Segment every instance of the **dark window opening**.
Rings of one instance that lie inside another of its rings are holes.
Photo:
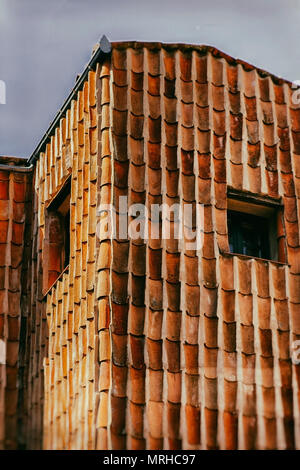
[[[267,259],[270,258],[269,233],[268,219],[261,217],[240,212],[228,211],[228,228],[230,252]]]

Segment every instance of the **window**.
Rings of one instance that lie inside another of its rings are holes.
[[[285,262],[285,248],[282,244],[282,234],[280,228],[282,221],[282,207],[280,199],[276,199],[265,196],[259,196],[248,192],[244,192],[228,189],[227,210],[228,238],[230,252],[243,255],[278,261]]]
[[[44,277],[43,288],[44,294],[47,292],[60,275],[69,264],[70,256],[70,198],[71,180],[70,176],[59,192],[46,208],[45,221],[44,257]]]

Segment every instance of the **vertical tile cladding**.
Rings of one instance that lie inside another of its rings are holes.
[[[86,81],[57,127],[54,134],[49,140],[45,149],[40,155],[35,167],[32,241],[33,245],[31,272],[31,302],[26,341],[27,346],[25,366],[26,388],[26,412],[28,417],[24,432],[27,448],[62,449],[93,449],[97,438],[95,427],[98,402],[98,347],[99,343],[98,326],[98,303],[96,299],[96,253],[99,248],[96,236],[97,205],[101,190],[100,184],[101,164],[99,144],[101,136],[101,117],[98,112],[101,99],[100,76],[107,65],[97,66],[97,71],[90,71]],[[44,297],[43,293],[43,270],[48,269],[43,264],[43,252],[46,206],[59,191],[71,173],[70,232],[71,236],[69,265]]]
[[[20,424],[20,419],[22,415],[22,410],[20,405],[23,392],[21,380],[23,363],[21,354],[22,346],[20,339],[21,324],[28,310],[28,288],[26,264],[30,253],[30,228],[31,216],[30,212],[31,196],[31,174],[18,172],[18,165],[24,162],[15,159],[1,158],[1,163],[16,165],[14,170],[5,169],[0,171],[0,337],[1,347],[0,370],[0,449],[15,449],[22,442]]]
[[[185,242],[170,240],[115,240],[102,242],[102,260],[107,259],[103,253],[111,252],[111,390],[107,397],[109,368],[106,364],[108,347],[103,350],[103,399],[106,407],[109,399],[111,422],[108,435],[103,430],[101,447],[137,449],[262,448],[292,448],[300,445],[296,440],[296,431],[299,427],[299,366],[292,363],[292,340],[299,339],[299,262],[298,191],[300,174],[298,166],[299,106],[292,103],[290,85],[244,63],[235,61],[214,49],[173,45],[117,43],[113,45],[111,80],[111,130],[113,158],[113,199],[126,194],[130,203],[200,203],[204,205],[204,245],[199,252],[188,250]],[[286,239],[287,264],[222,254],[228,250],[226,186],[284,198],[284,224],[277,236]],[[100,273],[103,279],[102,303],[103,343],[108,344],[109,264],[105,264]],[[102,428],[106,429],[106,414]]]

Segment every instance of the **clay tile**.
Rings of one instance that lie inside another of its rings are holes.
[[[218,345],[218,318],[216,317],[208,317],[204,316],[204,323],[205,339],[205,343],[208,348],[216,348]]]
[[[285,389],[287,388],[282,388],[281,391],[281,395],[283,407],[284,415],[286,419],[286,417],[293,418],[293,389],[291,388]]]
[[[112,393],[114,396],[121,397],[126,397],[127,395],[127,371],[128,371],[127,367],[120,367],[112,363]],[[102,363],[101,366],[102,368]]]
[[[167,278],[168,282],[175,283],[179,282],[179,277],[180,257],[180,253],[166,253],[166,258]]]
[[[180,78],[185,81],[190,81],[191,79],[192,65],[192,57],[190,52],[185,53],[181,51],[179,55],[180,70],[181,74]]]
[[[164,96],[164,102],[165,116],[165,120],[169,123],[176,123],[178,119],[177,118],[177,99],[175,98],[170,98],[166,96]]]
[[[195,109],[196,120],[197,126],[199,129],[205,131],[209,130],[209,106],[201,107],[197,105]]]
[[[260,158],[260,142],[258,142],[255,144],[253,144],[249,142],[247,142],[248,156],[248,164],[253,167],[257,166],[258,163]]]
[[[117,273],[113,271],[112,272],[112,300],[120,304],[126,304],[127,300],[127,290],[128,274],[126,273]]]
[[[165,341],[165,346],[167,358],[167,363],[168,371],[173,372],[179,372],[180,370],[180,342],[178,341],[171,341],[167,339]]]
[[[281,386],[284,388],[291,388],[292,386],[292,365],[290,360],[287,360],[279,359],[279,364],[281,380]]]
[[[244,446],[245,450],[252,450],[256,447],[255,446],[257,431],[257,422],[256,417],[250,416],[243,416],[242,418],[243,426]]]
[[[285,270],[284,266],[280,266],[278,265],[272,264],[271,270],[272,272],[272,276],[274,292],[274,297],[277,299],[285,299],[286,297],[286,285],[285,274]]]
[[[230,172],[231,176],[232,186],[238,189],[242,190],[243,184],[243,165],[241,164],[236,164],[232,162],[230,162]]]
[[[240,96],[240,92],[232,93],[229,90],[228,96],[229,98],[230,112],[236,115],[240,113],[241,109],[241,103]]]
[[[114,163],[114,185],[120,188],[126,188],[128,185],[128,178],[129,160],[125,161],[119,161],[115,160]]]
[[[271,418],[275,417],[275,388],[273,387],[268,388],[264,387],[262,387],[263,404],[264,410],[264,417]]]
[[[166,122],[165,121],[164,130],[165,130],[166,144],[171,147],[173,147],[177,145],[177,139],[178,123],[170,124]]]
[[[176,74],[175,67],[176,67],[175,56],[173,52],[166,51],[165,50],[163,54],[164,66],[164,73],[166,78],[170,80],[172,80],[176,78]]]
[[[217,307],[218,294],[218,290],[219,289],[215,288],[210,289],[205,286],[203,286],[201,293],[201,309],[206,315],[207,316],[215,316]]]
[[[217,367],[218,349],[216,348],[208,348],[205,344],[204,347],[204,370],[205,376],[209,378],[213,378],[217,377]],[[225,355],[224,358],[224,374],[226,374],[226,366],[227,365],[225,359]]]
[[[256,121],[257,119],[257,112],[256,97],[254,96],[250,98],[246,96],[244,96],[246,112],[247,119],[250,121]]]
[[[131,111],[134,115],[138,115],[139,116],[143,115],[143,91],[139,91],[131,90],[130,96],[131,98]],[[118,105],[118,109],[120,109],[119,107]],[[127,107],[127,102],[126,105]]]
[[[272,387],[273,385],[273,375],[274,361],[273,357],[265,357],[261,356],[260,359],[260,365],[262,381],[262,385],[265,387]]]
[[[266,145],[264,145],[264,150],[266,162],[266,168],[271,171],[275,171],[277,168],[277,145],[275,144],[274,146],[270,147]]]
[[[242,159],[242,140],[235,140],[230,137],[230,147],[231,161],[237,164],[241,163]]]
[[[258,320],[258,324],[260,328],[266,329],[270,328],[270,324],[271,304],[271,299],[269,298],[263,298],[258,296],[257,299]]]
[[[113,302],[112,303],[112,331],[117,334],[126,334],[127,332],[128,307],[128,305],[119,305]]]
[[[198,374],[198,353],[199,349],[198,345],[194,345],[185,343],[184,345],[185,363],[186,372],[189,374],[193,374],[194,375]]]
[[[246,124],[248,139],[249,142],[253,144],[257,143],[259,140],[259,128],[258,121],[250,121],[246,120]],[[271,144],[272,146],[273,142],[273,140]]]
[[[186,400],[187,404],[194,406],[198,406],[199,404],[199,376],[197,375],[193,375],[185,374],[185,380]]]
[[[148,91],[151,95],[158,96],[160,95],[160,77],[158,76],[155,77],[148,74]]]
[[[160,96],[155,96],[148,93],[148,97],[149,113],[150,117],[154,119],[158,119],[160,117],[161,113],[161,101]],[[141,102],[141,114],[143,114],[143,105]]]
[[[144,337],[134,336],[135,335],[130,335],[130,357],[132,366],[136,369],[142,369],[144,366]]]
[[[119,69],[126,70],[127,66],[127,60],[126,53],[127,53],[126,49],[119,49],[113,48],[112,55],[112,59],[113,67],[117,69]]]
[[[300,334],[300,304],[290,302],[291,320],[291,328],[294,334]],[[283,325],[278,323],[278,327],[283,330],[287,329],[286,326],[288,326],[288,317],[287,304],[285,301],[284,305],[285,307],[284,312],[284,316],[285,320],[283,323]],[[284,326],[285,328],[281,327]],[[277,307],[278,309],[278,304]]]
[[[195,176],[193,175],[189,175],[181,174],[182,193],[184,201],[189,202],[191,202],[195,200]]]
[[[195,58],[196,74],[196,78],[197,82],[202,83],[206,83],[207,81],[207,57],[206,55],[202,56],[196,53]]]
[[[149,431],[151,436],[157,439],[163,437],[162,430],[163,408],[163,402],[148,401],[147,411],[148,423],[149,427]]]
[[[155,76],[160,74],[160,51],[156,51],[147,49],[147,57],[148,69],[149,73],[153,76]]]
[[[193,101],[193,81],[185,82],[181,80],[180,82],[181,94],[182,101],[186,103],[192,103]]]
[[[135,165],[133,162],[130,166],[131,180],[131,189],[136,192],[141,193],[143,193],[145,189],[145,165]]]
[[[232,413],[236,411],[237,397],[237,382],[227,381],[229,380],[224,379],[224,409],[228,412],[232,412]]]
[[[210,137],[211,135],[210,130],[206,131],[203,131],[199,129],[197,129],[197,141],[198,145],[197,150],[201,153],[209,153],[210,151]]]
[[[204,154],[198,153],[198,168],[199,176],[204,179],[212,177],[211,176],[211,155],[210,153]]]
[[[9,221],[8,220],[6,221],[0,221],[0,242],[1,244],[5,244],[7,241],[8,229],[9,225]],[[2,254],[5,255],[5,249],[3,249]],[[22,256],[21,258],[20,262],[22,260]],[[0,263],[3,264],[5,263]]]
[[[281,175],[281,180],[283,188],[284,194],[286,196],[295,196],[295,187],[293,175],[292,173],[285,173],[281,172],[280,177]]]
[[[200,411],[199,407],[194,407],[190,405],[186,405],[185,408],[186,423],[187,435],[187,439],[189,444],[194,445],[200,444]]]
[[[223,159],[225,158],[226,142],[226,134],[224,135],[216,135],[214,132],[213,137],[213,153],[215,158],[219,159]]]
[[[113,98],[114,106],[117,110],[122,111],[126,111],[128,106],[127,101],[127,94],[128,86],[124,86],[120,87],[120,86],[114,83],[112,88],[113,94]]]
[[[213,158],[214,168],[214,178],[216,182],[221,182],[219,183],[226,182],[226,160],[224,159],[219,159]]]
[[[227,79],[228,87],[229,91],[234,93],[238,91],[238,67],[235,65],[230,65],[228,63],[226,68],[227,70]]]
[[[278,197],[278,172],[276,171],[271,171],[267,170],[265,171],[267,184],[268,191],[267,191],[270,196],[274,197]]]
[[[138,91],[142,91],[143,90],[144,74],[142,73],[136,73],[132,71],[131,72],[131,88],[134,90]],[[126,79],[125,76],[123,80],[121,80],[119,78],[119,83],[120,85],[120,81],[124,84],[124,80],[126,83]]]
[[[300,109],[292,109],[291,107],[290,111],[291,123],[292,130],[298,132],[296,131],[300,131]]]
[[[283,331],[277,330],[278,347],[279,351],[279,357],[282,359],[289,359],[290,355],[290,343],[289,338],[290,334],[289,331]]]
[[[211,60],[212,78],[212,83],[217,86],[219,86],[223,85],[223,63],[222,59],[221,59],[211,56]]]
[[[208,83],[201,83],[196,82],[195,85],[195,100],[197,105],[200,106],[208,106]]]
[[[168,387],[168,401],[172,402],[173,403],[180,403],[181,399],[181,372],[179,372],[173,373],[168,371],[167,373]]]
[[[223,331],[224,349],[229,352],[234,352],[236,349],[236,323],[234,322],[229,323],[223,322]]]
[[[179,174],[179,170],[171,171],[167,170],[166,175],[166,182],[167,196],[171,197],[172,198],[176,197],[178,194],[178,188]]]
[[[156,341],[152,340],[148,337],[146,342],[147,346],[147,350],[149,362],[149,367],[154,370],[158,370],[162,369],[162,340]]]
[[[251,267],[252,261],[239,258],[238,258],[237,262],[238,266],[239,288],[239,292],[245,294],[250,294],[251,292]]]
[[[274,83],[273,84],[274,91],[275,97],[275,102],[280,104],[284,104],[285,103],[284,90],[283,86],[279,84],[278,85]]]
[[[224,425],[225,443],[225,449],[228,450],[236,450],[238,445],[238,417],[236,413],[231,413],[227,411],[224,411],[223,416]]]
[[[131,431],[130,430],[131,435],[135,437],[140,439],[143,437],[144,427],[144,406],[130,402],[129,405],[130,427]]]
[[[284,206],[284,214],[286,221],[291,222],[296,222],[297,220],[297,206],[296,197],[288,197],[284,196],[283,198]]]
[[[181,102],[181,122],[183,126],[188,127],[192,127],[194,123],[193,108],[193,103],[188,103]]]
[[[278,126],[277,131],[277,132],[279,139],[279,146],[281,150],[288,151],[290,150],[289,127],[283,128],[279,128]],[[294,153],[298,153],[297,151]]]
[[[252,294],[248,295],[243,294],[239,293],[238,298],[239,306],[241,321],[244,325],[250,325],[252,324],[253,316],[253,298]]]
[[[221,286],[223,290],[233,290],[234,288],[234,283],[233,262],[233,257],[231,256],[222,255],[219,259],[220,263]]]
[[[179,311],[180,309],[180,283],[172,284],[168,282],[166,282],[166,287],[168,303],[168,308],[173,311]]]
[[[198,202],[202,204],[210,204],[211,202],[211,180],[209,179],[204,179],[199,177],[198,180]]]
[[[245,325],[241,324],[241,331],[242,351],[246,354],[253,354],[254,352],[254,329],[253,325]]]
[[[218,411],[216,410],[211,410],[207,408],[204,409],[205,415],[206,437],[206,445],[207,449],[217,449],[217,437],[218,415]]]
[[[300,154],[300,132],[295,132],[292,130],[293,148],[294,152],[298,155]]]
[[[223,135],[225,132],[225,111],[219,111],[213,110],[212,116],[213,118],[213,129],[216,135]]]
[[[204,377],[204,387],[205,405],[210,409],[218,409],[218,382],[217,378],[213,379],[210,379],[206,377]]]
[[[154,169],[158,169],[160,168],[161,154],[161,148],[160,143],[153,143],[149,142],[147,143],[148,157],[148,162],[149,167]]]
[[[235,352],[229,352],[223,351],[224,363],[224,378],[230,382],[234,381],[234,383],[237,379],[237,353]]]
[[[269,329],[263,329],[259,328],[260,345],[261,351],[261,355],[265,357],[269,357],[273,355],[272,344],[272,331]]]
[[[243,67],[243,72],[242,77],[243,75],[243,80],[245,96],[250,97],[251,97],[255,96],[255,89],[256,77],[256,73],[254,69],[250,71],[246,71]]]
[[[273,123],[269,124],[267,124],[263,122],[263,126],[264,140],[265,145],[270,147],[275,145],[274,125]]]
[[[229,322],[233,322],[235,319],[235,291],[226,291],[222,289],[221,288],[220,295],[222,308],[222,312],[224,320],[225,321]]]
[[[125,111],[120,111],[114,108],[113,112],[113,116],[112,129],[115,135],[119,136],[123,136],[126,135],[127,131],[127,114],[128,114],[127,110]]]
[[[141,276],[145,275],[146,255],[146,245],[138,245],[132,244],[131,247],[131,265],[132,273],[137,276]]]
[[[145,308],[144,306],[139,306],[139,307],[132,304],[130,305],[129,318],[129,332],[135,335],[142,335],[144,330]]]
[[[154,170],[154,169],[148,167],[147,171],[148,173],[148,190],[151,195],[156,196],[160,196],[161,192],[161,176],[162,174],[161,169]]]
[[[271,418],[271,419],[264,417],[264,422],[266,441],[266,447],[265,445],[266,450],[273,450],[277,448],[277,435],[276,418]]]
[[[299,230],[298,223],[296,222],[290,222],[286,220],[285,221],[285,225],[287,240],[288,245],[294,247],[300,246],[299,245]]]
[[[112,415],[111,428],[114,434],[121,434],[124,432],[125,428],[126,405],[126,398],[120,397],[111,396],[111,411]]]
[[[277,124],[279,128],[286,128],[289,126],[287,112],[287,106],[284,104],[275,104],[276,115],[277,119]],[[267,122],[265,118],[264,120]]]
[[[5,181],[0,180],[0,199],[4,200],[8,200],[9,198],[9,181],[7,180],[3,180]]]
[[[242,139],[243,125],[243,116],[241,113],[237,114],[230,113],[230,134],[233,139],[238,140]]]
[[[193,151],[194,147],[194,128],[187,128],[183,126],[181,127],[182,141],[182,149],[188,152],[191,151],[189,152]]]
[[[176,98],[176,80],[169,80],[165,78],[164,81],[164,94],[166,97],[171,99]]]
[[[224,110],[224,86],[216,86],[212,84],[211,89],[212,89],[212,93],[213,107],[215,110],[220,111]]]
[[[254,264],[255,266],[256,280],[257,290],[258,296],[263,297],[269,297],[269,264],[266,262],[258,260],[255,260]]]
[[[210,232],[212,233],[204,233],[203,238],[202,254],[206,259],[210,259],[215,258],[214,239],[214,232]]]
[[[259,83],[260,97],[261,100],[266,102],[270,101],[269,86],[269,77],[263,77],[265,78],[259,77],[258,82]]]
[[[268,125],[274,123],[272,102],[261,102],[262,118],[264,123]],[[277,124],[281,127],[286,127],[286,119],[284,120],[282,113],[278,114],[277,112]]]
[[[115,364],[119,366],[125,366],[127,362],[127,335],[120,335],[112,334],[112,356],[114,364]]]
[[[185,286],[185,305],[187,312],[191,315],[199,315],[200,307],[200,287],[198,286],[189,286],[187,283]],[[177,294],[180,295],[180,292]]]
[[[169,340],[174,341],[179,341],[180,339],[181,321],[182,313],[180,312],[172,312],[174,311],[167,310],[166,321],[166,335]]]
[[[217,287],[216,286],[216,259],[208,259],[202,258],[202,263],[201,261],[202,266],[203,280],[205,286],[209,288]]]
[[[144,117],[145,116],[135,116],[135,115],[131,113],[130,116],[130,135],[135,139],[142,139],[143,137]],[[126,132],[125,128],[124,130],[124,134]]]
[[[128,156],[127,155],[127,136],[118,136],[115,134],[113,134],[113,140],[112,138],[115,155],[116,160],[127,160]],[[109,155],[109,149],[105,154],[105,155]]]
[[[143,306],[144,304],[145,288],[145,276],[138,276],[132,275],[131,278],[131,289],[132,303],[137,306]]]
[[[179,404],[169,403],[168,401],[167,406],[167,412],[168,432],[168,436],[172,439],[177,439],[179,435],[180,417],[180,409],[181,405]]]
[[[251,385],[255,384],[255,363],[256,359],[255,354],[248,354],[242,353],[242,380],[244,385]],[[247,395],[247,386],[246,388],[245,386],[243,391],[245,396]],[[244,403],[244,410],[247,405],[247,403]],[[253,388],[250,387],[250,391],[253,391]]]

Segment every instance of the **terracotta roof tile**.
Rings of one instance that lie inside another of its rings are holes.
[[[206,439],[206,445],[207,449],[211,450],[216,449],[218,448],[217,439],[217,435],[218,415],[218,411],[216,410],[211,410],[205,407],[204,411],[205,417]]]

